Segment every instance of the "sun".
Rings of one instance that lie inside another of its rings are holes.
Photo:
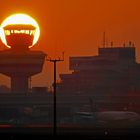
[[[31,25],[35,27],[36,28],[33,41],[32,46],[29,46],[29,48],[30,48],[35,45],[35,44],[38,40],[40,35],[40,31],[38,23],[30,16],[26,14],[24,14],[18,13],[20,14],[15,14],[10,16],[3,21],[0,28],[0,34],[2,42],[8,47],[11,48],[11,47],[7,45],[7,43],[4,31],[4,27],[10,25]]]

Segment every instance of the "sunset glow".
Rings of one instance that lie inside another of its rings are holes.
[[[1,29],[0,33],[2,41],[6,46],[10,48],[10,46],[8,46],[6,40],[4,31],[4,27],[8,26],[9,25],[30,25],[35,27],[34,37],[32,46],[28,46],[31,47],[37,42],[40,35],[40,31],[38,23],[31,17],[29,15],[23,14],[15,14],[13,15],[12,15],[4,20],[1,25]],[[27,33],[26,29],[25,31],[20,29],[15,31],[17,32],[15,33]]]

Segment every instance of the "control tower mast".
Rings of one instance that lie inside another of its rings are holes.
[[[0,73],[1,73],[10,77],[11,79],[11,91],[12,93],[21,94],[27,94],[29,90],[28,83],[29,77],[30,77],[41,72],[45,59],[46,54],[41,51],[34,51],[30,50],[30,46],[34,45],[33,44],[34,37],[36,32],[36,27],[30,24],[11,24],[4,27],[3,26],[3,30],[5,37],[5,39],[7,44],[6,45],[11,47],[9,49],[0,51]]]

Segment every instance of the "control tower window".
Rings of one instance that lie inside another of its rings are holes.
[[[33,30],[5,30],[5,33],[4,31],[5,35],[16,34],[23,34],[34,35],[35,33],[35,31]]]
[[[9,30],[5,30],[5,35],[10,35],[10,31]]]
[[[33,33],[32,29],[30,32],[30,35],[34,34]]]
[[[29,30],[26,30],[25,33],[28,34],[29,34]]]
[[[12,33],[14,33],[12,29],[11,32]]]

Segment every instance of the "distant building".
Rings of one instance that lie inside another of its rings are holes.
[[[32,94],[40,95],[41,93],[41,95],[49,93],[48,92],[48,88],[46,87],[32,87]]]
[[[0,94],[6,93],[4,94],[9,93],[10,93],[10,88],[5,85],[0,85]]]
[[[60,74],[61,83],[58,84],[57,89],[59,93],[76,94],[82,94],[103,95],[121,95],[132,94],[140,92],[140,64],[136,63],[135,52],[135,47],[133,46],[124,47],[126,46],[122,47],[117,47],[99,48],[98,51],[99,54],[96,56],[73,57],[70,57],[69,64],[70,70],[74,71],[70,74]]]

